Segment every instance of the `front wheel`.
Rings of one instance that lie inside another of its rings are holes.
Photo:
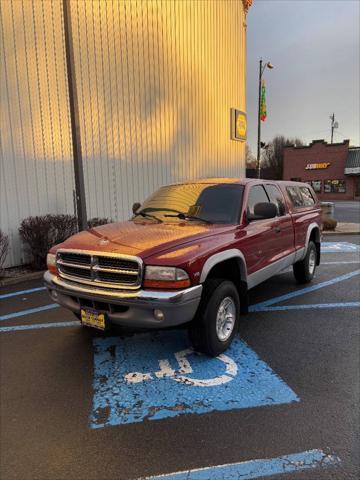
[[[226,350],[230,345],[238,329],[240,310],[240,302],[238,292],[234,284],[228,280],[216,279],[211,279],[204,285],[204,293],[197,313],[189,328],[189,334],[191,342],[196,350],[211,356],[217,356]]]
[[[308,247],[305,258],[301,261],[297,262],[293,265],[293,270],[295,278],[298,283],[302,284],[311,282],[315,274],[316,267],[317,263],[317,251],[315,243],[313,241],[309,241]]]

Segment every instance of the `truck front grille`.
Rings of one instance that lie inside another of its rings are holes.
[[[84,253],[60,250],[57,254],[57,268],[60,276],[80,283],[88,284],[106,288],[131,289],[139,288],[141,284],[142,274],[142,261],[137,257],[104,254],[95,252]]]

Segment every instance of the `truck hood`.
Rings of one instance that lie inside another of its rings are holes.
[[[127,222],[108,224],[78,233],[55,248],[62,248],[88,251],[98,251],[104,253],[115,253],[140,256],[144,259],[149,256],[160,253],[165,250],[194,241],[201,238],[211,236],[234,228],[234,226],[222,225],[195,224],[186,221],[177,223],[151,223],[146,221],[140,222],[127,221]]]

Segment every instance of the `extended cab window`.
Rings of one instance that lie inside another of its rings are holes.
[[[285,210],[285,205],[284,198],[282,193],[278,188],[277,186],[273,185],[266,185],[266,190],[269,196],[271,202],[275,204],[277,208],[279,216],[283,216],[285,214],[286,208]]]
[[[263,186],[261,185],[256,185],[252,187],[251,188],[249,194],[248,200],[247,213],[249,215],[254,215],[254,206],[258,203],[269,203],[269,199],[267,195]]]
[[[309,188],[307,187],[300,187],[300,190],[304,203],[305,206],[311,206],[315,204],[315,202],[311,192]]]
[[[179,218],[175,216],[170,217],[167,215],[176,215],[176,212],[180,212],[186,215],[198,217],[212,223],[229,224],[233,224],[238,223],[242,204],[243,186],[239,184],[210,184],[194,183],[192,184],[185,184],[165,186],[161,188],[148,198],[141,206],[142,211],[152,214],[166,222],[179,222]],[[189,218],[189,222],[197,220]]]
[[[286,189],[292,203],[295,208],[303,207],[304,205],[303,197],[302,196],[298,187],[292,186],[290,186],[286,188]]]

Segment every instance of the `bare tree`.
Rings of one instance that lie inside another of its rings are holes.
[[[8,236],[4,234],[0,228],[0,275],[1,277],[4,271],[3,266],[5,262],[6,258],[8,252],[9,242]]]
[[[276,135],[273,139],[268,145],[264,153],[262,165],[268,169],[271,178],[276,179],[282,179],[284,151],[284,147],[296,145],[296,146],[300,146],[304,145],[303,141],[297,137],[291,138],[287,138],[282,135]]]
[[[255,168],[256,166],[256,158],[252,152],[250,147],[247,142],[245,146],[245,156],[246,168]]]

